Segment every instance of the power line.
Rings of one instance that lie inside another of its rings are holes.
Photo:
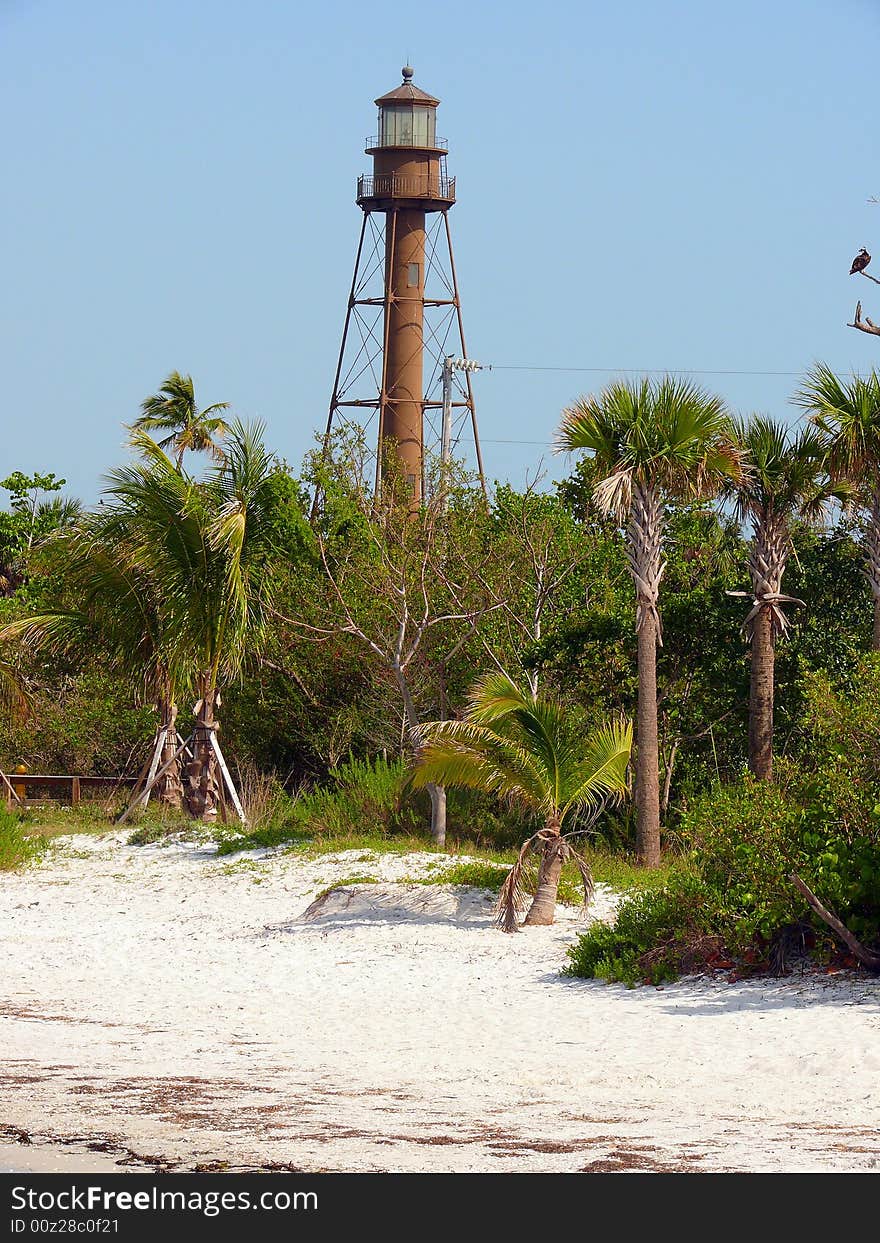
[[[560,372],[604,373],[652,375],[678,374],[744,376],[785,377],[802,377],[804,371],[795,371],[720,369],[667,368],[663,369],[633,368],[549,366],[491,364],[491,370],[545,371]],[[854,373],[842,372],[849,375]]]
[[[508,370],[542,372],[565,372],[570,373],[659,375],[674,374],[772,377],[799,378],[804,375],[804,371],[726,369],[694,369],[690,368],[674,369],[623,368],[601,367],[578,367],[550,365],[495,364],[483,364],[483,369],[493,371]],[[489,438],[481,437],[482,443],[504,445],[526,445],[551,449],[555,447],[552,441]],[[853,376],[857,373],[841,370],[838,374]]]

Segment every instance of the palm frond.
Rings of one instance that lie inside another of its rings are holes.
[[[584,739],[569,724],[563,707],[554,701],[524,692],[504,673],[491,673],[479,679],[470,692],[467,711],[463,720],[425,723],[416,731],[419,747],[411,780],[416,789],[431,784],[479,789],[518,803],[543,816],[563,816],[578,807],[622,796],[626,789],[626,771],[632,744],[632,724],[622,721],[611,722]]]

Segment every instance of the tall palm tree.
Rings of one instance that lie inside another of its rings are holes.
[[[221,688],[239,678],[249,661],[256,658],[266,636],[274,581],[272,571],[276,532],[273,480],[274,464],[263,443],[263,424],[243,424],[236,420],[230,425],[228,447],[221,462],[199,483],[181,474],[159,446],[142,429],[133,431],[132,442],[144,461],[118,469],[109,476],[109,491],[137,531],[136,561],[160,582],[167,625],[174,636],[175,665],[191,669],[197,697],[193,755],[185,770],[184,795],[190,815],[212,822],[217,816],[219,792],[218,760],[211,736],[219,729],[217,711],[221,703]]]
[[[177,808],[181,805],[180,766],[175,759],[177,699],[192,684],[186,669],[179,666],[161,585],[139,554],[140,542],[130,514],[107,506],[92,514],[82,516],[76,525],[58,533],[44,547],[57,563],[62,577],[62,600],[38,614],[17,619],[0,630],[0,641],[19,641],[29,650],[56,658],[101,653],[109,668],[126,678],[141,698],[154,702],[158,713],[157,742],[162,741],[161,766],[169,765],[153,791],[161,802]]]
[[[855,376],[847,383],[824,364],[817,364],[808,373],[804,384],[795,397],[795,402],[810,414],[815,425],[827,441],[829,470],[835,478],[849,481],[855,489],[855,500],[866,520],[863,547],[866,573],[874,601],[872,647],[880,651],[880,377],[874,369],[867,377]]]
[[[216,439],[225,437],[229,429],[227,424],[217,412],[228,409],[229,403],[219,402],[200,410],[196,402],[192,377],[173,371],[164,382],[158,392],[146,398],[141,405],[142,414],[132,425],[133,429],[147,432],[166,431],[167,435],[158,441],[161,448],[172,448],[176,455],[176,467],[180,471],[185,451],[206,452],[218,460],[222,457],[222,450],[216,443]]]
[[[773,764],[774,685],[775,643],[778,636],[785,633],[789,623],[781,605],[802,602],[781,593],[782,579],[793,544],[793,525],[797,519],[807,523],[819,522],[833,499],[846,500],[848,489],[829,480],[825,468],[826,453],[823,440],[814,428],[793,435],[785,425],[759,416],[735,424],[738,439],[746,458],[746,471],[725,490],[734,501],[737,520],[750,524],[752,533],[748,562],[752,583],[753,605],[743,626],[751,648],[748,766],[758,779],[771,780]]]
[[[541,853],[535,896],[524,922],[528,924],[552,924],[563,862],[573,861],[580,870],[587,902],[592,892],[592,880],[586,860],[575,850],[563,829],[581,811],[596,811],[604,800],[621,798],[624,793],[633,732],[629,723],[609,723],[585,738],[568,721],[560,705],[522,690],[504,673],[490,673],[477,682],[470,692],[467,711],[462,720],[435,722],[419,727],[421,742],[411,783],[418,789],[434,784],[472,788],[498,795],[543,818],[542,828],[526,841],[499,897],[500,921],[505,931],[516,930],[516,912],[525,905],[523,883],[527,855],[534,849]]]
[[[688,381],[667,376],[659,380],[615,381],[597,395],[584,396],[565,411],[556,441],[559,451],[584,449],[592,454],[598,479],[592,494],[600,510],[626,524],[626,553],[636,592],[636,627],[638,643],[638,702],[636,732],[636,770],[637,854],[644,866],[657,867],[660,861],[660,816],[656,660],[662,636],[658,604],[663,568],[665,500],[705,498],[716,494],[723,482],[740,474],[740,456],[722,400]]]

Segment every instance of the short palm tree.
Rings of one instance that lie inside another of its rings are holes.
[[[626,791],[626,773],[633,735],[630,723],[608,723],[585,738],[566,719],[565,712],[558,704],[523,691],[504,673],[490,673],[478,681],[471,691],[464,719],[430,723],[419,728],[421,742],[411,783],[419,789],[433,784],[471,788],[497,795],[542,818],[542,827],[526,841],[499,897],[499,921],[506,932],[516,930],[516,913],[525,906],[524,880],[527,857],[532,850],[541,852],[535,896],[524,922],[528,924],[552,924],[562,864],[570,860],[580,869],[586,903],[592,894],[592,878],[586,861],[562,830],[574,821],[578,812],[597,812],[604,801],[620,799]]]
[[[172,448],[176,456],[176,467],[180,471],[185,451],[206,452],[218,460],[222,458],[222,450],[215,441],[228,433],[228,426],[218,412],[228,409],[229,403],[219,402],[200,410],[196,402],[192,377],[173,371],[166,379],[158,392],[146,398],[141,405],[142,414],[132,425],[133,429],[147,432],[164,431],[169,433],[158,441],[161,448]]]
[[[109,490],[137,533],[136,561],[162,585],[164,616],[173,638],[176,666],[189,668],[198,698],[192,759],[185,768],[184,795],[191,816],[213,822],[218,812],[219,785],[217,753],[211,739],[217,729],[221,687],[238,679],[249,662],[257,658],[266,636],[274,581],[275,523],[274,464],[263,443],[263,425],[234,422],[230,425],[228,447],[221,461],[202,482],[194,482],[181,473],[146,432],[134,430],[131,441],[144,460],[112,472]]]
[[[557,449],[565,451],[584,449],[591,453],[598,480],[592,493],[599,510],[626,525],[626,553],[636,592],[636,627],[638,642],[638,702],[636,732],[636,768],[637,854],[644,866],[657,867],[660,861],[660,819],[656,649],[663,642],[657,601],[665,565],[663,555],[666,500],[706,498],[716,494],[725,481],[740,476],[740,454],[722,400],[690,382],[667,376],[656,382],[646,378],[636,382],[615,381],[599,394],[581,398],[565,411],[557,439]]]
[[[753,604],[743,626],[751,648],[749,731],[749,767],[756,778],[772,779],[773,751],[775,641],[785,631],[789,623],[781,605],[788,603],[803,603],[781,593],[782,578],[793,546],[793,524],[798,520],[808,524],[822,520],[832,499],[845,500],[849,494],[845,486],[830,481],[825,470],[826,453],[822,438],[814,428],[792,435],[788,427],[760,416],[734,424],[746,461],[746,470],[726,491],[734,502],[737,521],[750,524],[752,534],[748,562],[752,583]]]
[[[826,440],[829,470],[834,478],[847,481],[853,486],[855,503],[862,509],[866,520],[863,547],[866,574],[873,597],[873,648],[880,651],[880,377],[873,369],[868,377],[855,376],[847,383],[824,364],[816,364],[808,374],[794,401],[811,415],[814,424]]]
[[[157,732],[164,743],[160,764],[169,766],[153,791],[160,801],[177,808],[181,805],[180,767],[175,758],[177,698],[188,686],[187,671],[176,666],[174,639],[164,601],[163,586],[140,557],[136,526],[133,530],[130,514],[104,505],[95,513],[81,516],[77,524],[56,534],[44,547],[57,563],[62,584],[61,599],[38,614],[17,619],[0,630],[0,641],[18,641],[27,649],[53,658],[101,654],[109,668],[126,679],[139,698],[154,702],[158,713]]]

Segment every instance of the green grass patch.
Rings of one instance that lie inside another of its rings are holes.
[[[580,847],[591,868],[595,881],[622,892],[642,892],[655,891],[663,888],[680,865],[677,856],[666,855],[658,869],[647,869],[636,862],[633,856],[613,852],[606,846]]]
[[[30,807],[19,813],[19,818],[29,834],[45,838],[74,834],[95,834],[106,833],[112,829],[113,810],[109,811],[99,802],[84,802],[74,807],[49,804]]]
[[[0,871],[10,871],[24,867],[33,862],[44,852],[45,844],[40,838],[26,832],[22,819],[17,814],[0,807]]]
[[[178,818],[145,820],[128,836],[127,845],[140,846],[185,841],[213,841],[213,835],[209,827],[184,817]]]
[[[452,862],[447,867],[439,866],[428,875],[417,877],[406,877],[401,883],[415,884],[427,886],[459,885],[488,890],[497,893],[503,884],[510,867],[488,860]]]
[[[343,878],[327,886],[318,893],[313,901],[316,902],[333,892],[356,885],[368,885],[380,883],[379,878],[373,875],[365,874],[358,874]]]
[[[217,854],[226,855],[261,848],[283,848],[285,853],[310,858],[347,851],[361,851],[358,861],[369,862],[372,855],[436,854],[438,867],[437,876],[412,878],[411,883],[434,884],[465,884],[498,892],[509,867],[519,854],[516,849],[498,850],[461,838],[448,839],[446,849],[440,849],[427,837],[413,834],[349,833],[341,835],[314,835],[307,832],[275,829],[248,834],[235,834],[221,839]],[[678,865],[674,856],[667,857],[659,869],[647,870],[636,863],[632,857],[615,854],[606,846],[581,847],[597,881],[622,892],[646,892],[662,888]],[[583,899],[580,883],[573,870],[565,869],[560,886],[560,902],[576,905]],[[476,857],[477,862],[462,862],[455,859],[460,854]]]

